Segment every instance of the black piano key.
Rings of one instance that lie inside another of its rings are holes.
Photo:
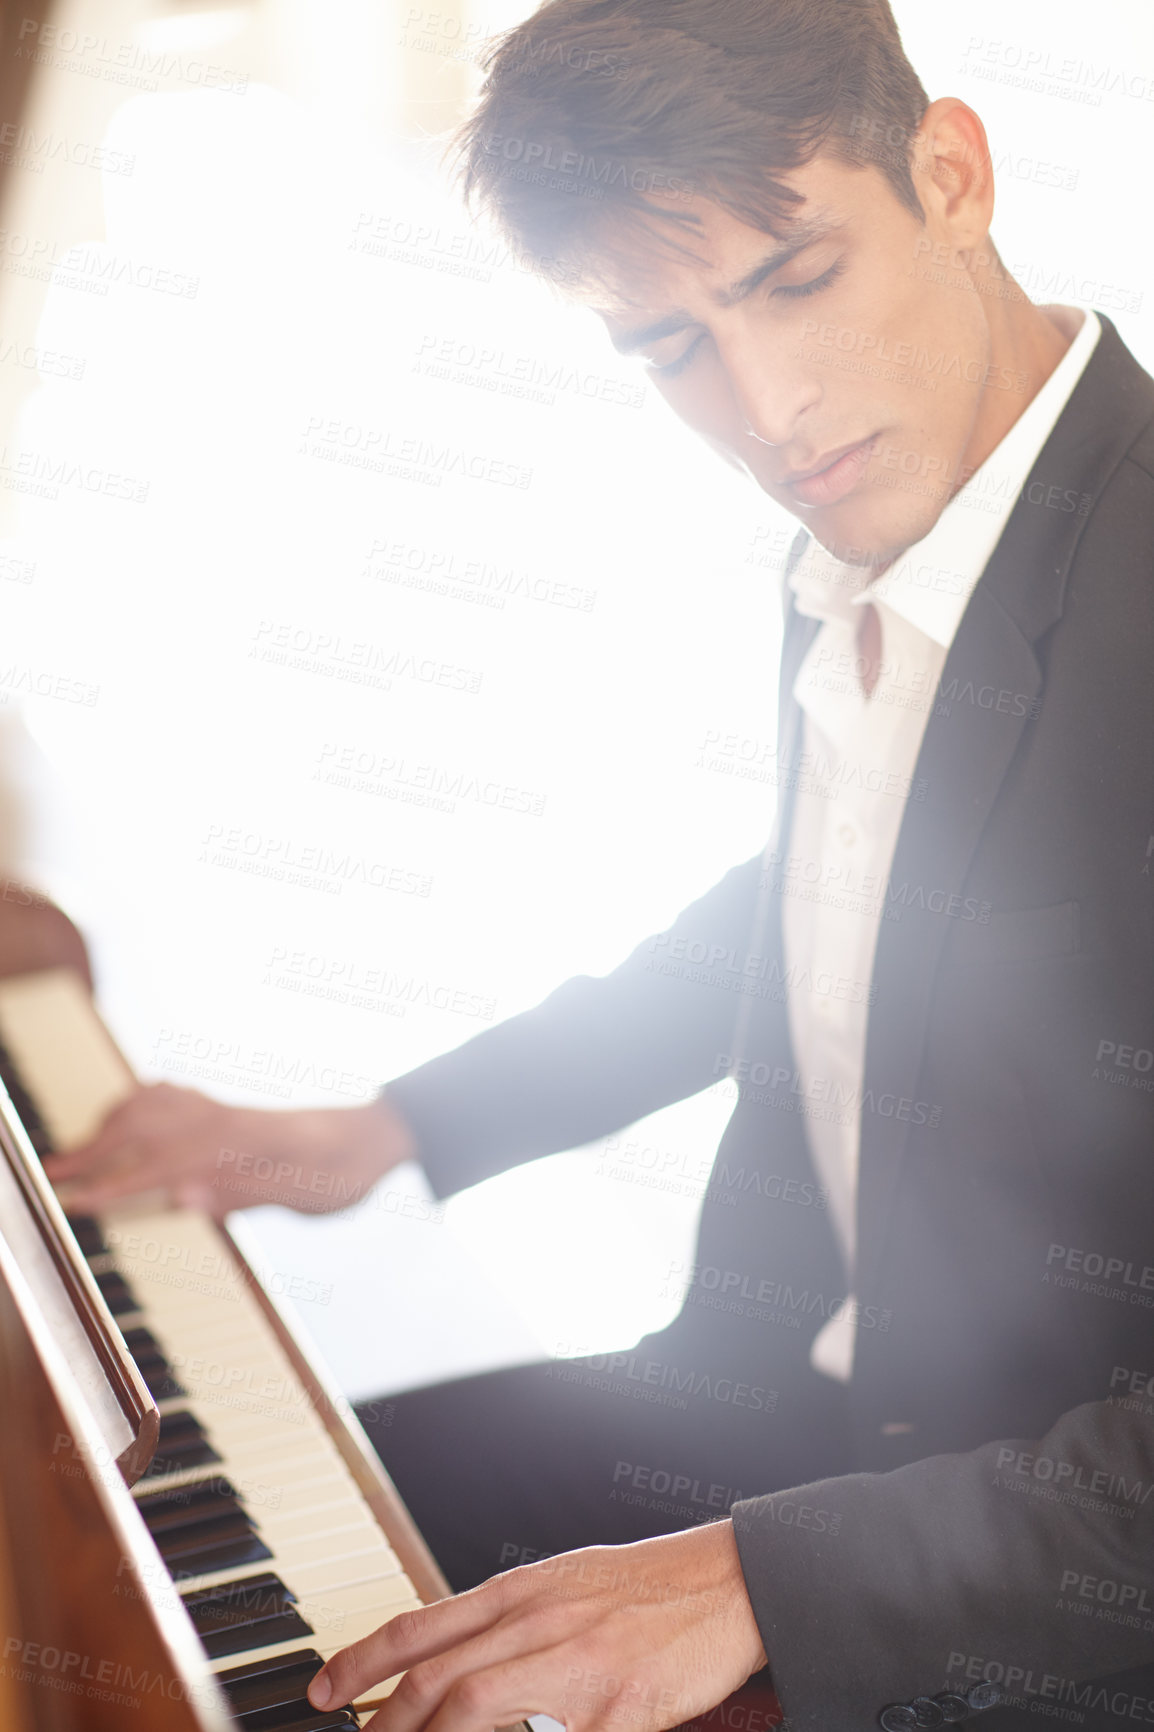
[[[233,1714],[245,1732],[327,1732],[328,1728],[354,1727],[359,1723],[348,1709],[317,1711],[307,1701],[307,1687],[323,1664],[321,1656],[313,1650],[299,1650],[261,1662],[252,1662],[217,1673],[217,1678],[226,1693]]]
[[[198,1420],[190,1413],[184,1410],[162,1417],[157,1451],[145,1477],[154,1477],[179,1470],[214,1463],[221,1459]]]
[[[156,1340],[146,1328],[138,1327],[124,1331],[125,1341],[149,1391],[157,1401],[183,1396],[187,1393],[168,1364]]]
[[[231,1481],[221,1475],[213,1478],[166,1490],[146,1493],[138,1499],[138,1506],[150,1530],[155,1534],[175,1527],[243,1513],[242,1501]]]
[[[53,1144],[34,1101],[28,1092],[8,1050],[0,1042],[0,1078],[3,1082],[18,1116],[36,1153],[42,1157],[52,1152]]]
[[[213,1524],[178,1530],[154,1537],[162,1559],[175,1579],[180,1580],[264,1561],[272,1557],[271,1551],[252,1527],[242,1518],[226,1518]]]
[[[260,1726],[266,1732],[343,1732],[347,1729],[359,1729],[360,1721],[351,1709],[330,1710],[322,1712],[312,1708],[305,1699],[283,1711],[276,1711],[275,1720],[262,1716],[258,1721],[243,1719],[238,1723],[244,1728]]]
[[[257,1711],[289,1705],[307,1699],[307,1686],[325,1662],[315,1650],[302,1649],[264,1660],[255,1660],[217,1673],[217,1678],[227,1696],[234,1715],[241,1717]]]
[[[157,1402],[183,1397],[188,1393],[163,1361],[145,1363],[140,1369],[147,1390]]]
[[[221,1479],[142,1496],[137,1500],[139,1509],[163,1559],[174,1575],[178,1572],[184,1577],[257,1562],[272,1557],[269,1549],[261,1539],[229,1481]]]
[[[258,1573],[218,1587],[211,1587],[184,1593],[181,1598],[198,1630],[214,1621],[229,1622],[249,1611],[255,1616],[261,1616],[282,1599],[295,1603],[296,1595],[272,1571]]]
[[[96,1275],[95,1279],[113,1316],[120,1316],[140,1309],[139,1301],[120,1273],[115,1270]]]
[[[184,1397],[188,1392],[175,1376],[161,1355],[138,1357],[136,1362],[148,1392],[158,1402]]]
[[[104,1238],[101,1224],[94,1216],[70,1217],[70,1226],[78,1242],[82,1254],[89,1259],[106,1253],[109,1248]]]
[[[257,1649],[314,1633],[296,1609],[295,1596],[274,1573],[267,1572],[215,1589],[204,1590],[183,1596],[185,1606],[210,1658]]]
[[[213,1631],[200,1632],[200,1640],[209,1658],[216,1659],[232,1654],[257,1650],[314,1633],[306,1621],[290,1608],[287,1612],[278,1617],[271,1617],[258,1623]]]

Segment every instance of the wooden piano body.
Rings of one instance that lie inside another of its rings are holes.
[[[41,1172],[34,1148],[73,1140],[132,1081],[74,973],[55,971],[0,982],[0,1065],[22,1112],[0,1093],[0,1728],[4,1732],[153,1732],[221,1732],[238,1724],[249,1732],[316,1732],[362,1724],[372,1710],[318,1714],[304,1702],[304,1686],[322,1659],[405,1609],[446,1595],[448,1588],[347,1405],[252,1276],[231,1235],[196,1213],[156,1212],[81,1222],[75,1238]]]

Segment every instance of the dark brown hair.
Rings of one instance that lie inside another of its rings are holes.
[[[807,162],[822,149],[856,167],[876,163],[905,207],[922,217],[910,170],[910,146],[929,101],[904,52],[888,0],[547,0],[529,19],[491,44],[483,61],[486,78],[479,104],[456,141],[466,195],[492,212],[507,239],[551,276],[562,263],[569,281],[595,279],[624,216],[668,243],[696,228],[688,203],[695,194],[709,198],[759,229],[786,223],[799,195],[776,178]]]

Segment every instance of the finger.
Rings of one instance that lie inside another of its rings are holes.
[[[69,1179],[78,1174],[97,1173],[125,1165],[125,1149],[132,1148],[133,1152],[140,1149],[140,1137],[128,1127],[122,1133],[100,1138],[99,1143],[91,1143],[84,1148],[69,1148],[57,1154],[45,1155],[43,1166],[50,1179]]]
[[[60,1181],[58,1187],[59,1200],[69,1214],[99,1213],[117,1200],[145,1191],[163,1188],[171,1184],[171,1174],[160,1160],[143,1161],[131,1169],[118,1171],[92,1180],[86,1179],[74,1182]]]
[[[511,1658],[471,1671],[454,1683],[438,1706],[417,1721],[401,1720],[403,1684],[369,1722],[367,1732],[399,1732],[402,1725],[426,1729],[430,1732],[488,1732],[543,1712],[572,1725],[571,1717],[565,1711],[566,1688],[572,1670],[572,1650],[553,1648]]]
[[[473,1638],[494,1625],[508,1608],[508,1594],[495,1589],[508,1578],[498,1578],[469,1592],[393,1618],[370,1635],[335,1654],[313,1680],[307,1693],[314,1708],[347,1704],[367,1688]]]
[[[98,1167],[72,1175],[52,1170],[48,1176],[62,1199],[67,1198],[70,1207],[73,1197],[115,1196],[129,1194],[161,1184],[170,1185],[184,1178],[195,1178],[197,1174],[189,1158],[183,1158],[180,1150],[135,1145],[130,1148],[122,1148]]]
[[[572,1638],[575,1614],[579,1619],[580,1611],[559,1602],[540,1601],[516,1607],[480,1632],[416,1663],[401,1678],[387,1706],[389,1732],[419,1732],[457,1689],[468,1688],[468,1679],[494,1667],[554,1648],[558,1642]]]
[[[98,1169],[128,1143],[141,1144],[170,1128],[176,1116],[171,1103],[157,1098],[158,1089],[148,1089],[134,1095],[112,1110],[94,1135],[85,1142],[70,1148],[55,1151],[45,1158],[45,1169],[55,1178]]]
[[[84,1183],[103,1182],[106,1176],[114,1177],[124,1168],[125,1147],[130,1147],[137,1164],[162,1162],[168,1174],[194,1173],[203,1174],[210,1165],[219,1165],[225,1135],[220,1110],[209,1107],[190,1118],[189,1109],[165,1114],[160,1121],[150,1115],[121,1119],[105,1128],[93,1143],[45,1161],[45,1172],[56,1183],[77,1179]]]
[[[98,1170],[109,1165],[128,1142],[140,1142],[139,1132],[131,1120],[123,1120],[113,1125],[107,1124],[87,1143],[54,1151],[45,1156],[43,1164],[47,1173],[54,1179],[62,1179]]]

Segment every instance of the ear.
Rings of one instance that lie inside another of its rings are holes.
[[[994,212],[994,179],[990,150],[983,123],[975,112],[957,98],[943,98],[929,105],[914,141],[911,166],[915,186],[930,228],[939,231],[960,247],[970,247],[988,235]]]

